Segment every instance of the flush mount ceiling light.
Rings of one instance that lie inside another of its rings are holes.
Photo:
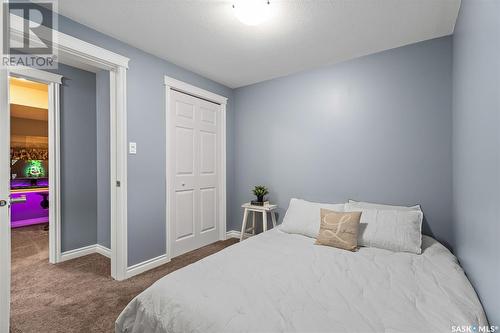
[[[254,26],[263,23],[271,17],[271,6],[269,0],[234,0],[233,8],[235,12],[235,16],[243,23],[247,25]]]

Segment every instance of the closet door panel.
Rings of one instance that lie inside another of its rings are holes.
[[[170,101],[174,122],[171,126],[172,132],[168,135],[171,139],[171,155],[176,160],[171,162],[174,166],[174,177],[175,181],[171,206],[173,211],[170,222],[173,230],[173,235],[169,238],[173,243],[173,257],[209,244],[218,240],[218,233],[219,203],[218,190],[220,163],[219,142],[220,124],[220,106],[192,96],[178,92],[172,90]]]

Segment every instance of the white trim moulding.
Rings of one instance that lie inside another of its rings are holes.
[[[167,263],[171,261],[170,260],[166,254],[159,256],[128,267],[126,275],[126,278],[129,278],[147,271]]]
[[[91,254],[96,253],[98,253],[106,257],[110,258],[111,256],[111,250],[99,244],[93,244],[95,245],[91,245],[79,248],[72,250],[66,251],[62,253],[60,258],[60,262],[63,262],[69,260],[74,259]]]

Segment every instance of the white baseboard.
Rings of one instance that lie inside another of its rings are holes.
[[[76,249],[63,252],[61,255],[60,262],[66,261],[94,253],[96,252],[96,245],[94,244],[95,245],[91,245]]]
[[[226,232],[226,239],[233,238],[238,238],[239,240],[241,233],[241,231],[233,230],[231,230]],[[244,238],[247,238],[253,236],[253,234],[247,233],[245,233],[244,236]]]
[[[91,245],[76,249],[63,252],[61,255],[59,262],[62,262],[80,257],[95,253],[98,253],[109,258],[111,257],[111,250],[103,246],[98,244],[93,244],[95,245]]]
[[[95,244],[68,251],[63,252],[59,262],[63,262],[69,260],[95,253],[98,253],[111,259],[111,250],[108,248],[99,244]],[[127,268],[126,279],[167,263],[170,261],[167,254],[166,254],[145,261],[131,266]],[[240,238],[240,231],[235,230],[231,230],[226,232],[226,239],[233,238]],[[244,237],[246,238],[254,235],[245,232]]]
[[[131,266],[127,268],[126,279],[142,273],[162,265],[170,262],[170,257],[166,254],[145,261]],[[233,238],[240,238],[240,232],[235,230],[230,231],[226,232],[226,239]],[[254,235],[249,233],[245,233],[244,237],[249,237]]]
[[[165,254],[145,261],[131,266],[127,268],[126,277],[127,279],[134,276],[149,270],[170,262],[170,259],[167,254]]]
[[[98,244],[96,244],[96,247],[95,252],[100,254],[108,258],[111,258],[111,250],[108,248],[102,245]]]

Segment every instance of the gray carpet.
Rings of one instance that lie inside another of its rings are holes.
[[[66,332],[113,332],[115,319],[130,300],[157,280],[169,273],[219,251],[237,242],[236,238],[217,242],[173,259],[171,262],[122,282],[114,281],[110,276],[110,260],[98,254],[90,255],[54,265],[48,264],[48,232],[43,230],[43,225],[12,229],[12,289],[11,312],[11,332]]]

